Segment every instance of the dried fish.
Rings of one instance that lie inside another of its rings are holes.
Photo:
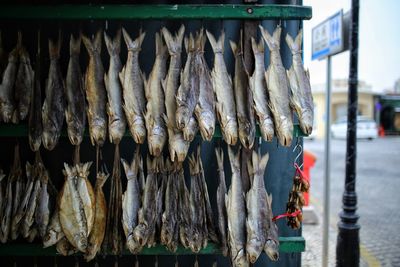
[[[170,158],[174,163],[176,158],[177,162],[183,162],[186,157],[189,147],[189,142],[185,140],[182,131],[179,130],[177,126],[176,113],[177,110],[176,97],[180,81],[181,67],[181,56],[182,44],[185,27],[182,25],[176,35],[174,36],[164,27],[162,30],[163,35],[167,45],[170,57],[170,61],[167,75],[163,84],[165,95],[165,100],[166,114],[164,117],[168,132],[168,139]]]
[[[240,163],[239,159],[240,151],[234,154],[232,148],[228,147],[229,158],[231,166],[232,172],[231,184],[228,193],[225,198],[227,211],[228,231],[228,239],[231,259],[233,266],[249,266],[249,263],[246,257],[245,249],[246,243],[246,210],[242,184],[242,180],[240,176]]]
[[[224,48],[225,33],[222,31],[218,42],[210,32],[206,31],[209,40],[213,49],[214,55],[214,66],[212,72],[213,87],[215,92],[217,101],[216,105],[218,117],[220,124],[223,137],[227,144],[232,145],[236,144],[238,137],[238,127],[236,115],[236,110],[231,77],[227,71],[223,56]]]
[[[48,186],[50,177],[48,172],[43,165],[41,165],[42,169],[42,175],[39,177],[40,181],[40,189],[37,201],[37,205],[35,215],[35,220],[38,230],[39,235],[43,238],[46,234],[47,229],[50,219],[50,214],[53,208],[51,198],[50,200],[49,184]]]
[[[3,216],[3,204],[5,200],[5,197],[3,187],[3,181],[6,176],[3,172],[2,168],[1,170],[0,168],[0,220],[2,220]],[[3,233],[1,227],[0,228],[0,239],[1,243],[3,239]]]
[[[155,222],[156,227],[155,227],[151,236],[148,243],[149,244],[155,245],[156,238],[155,234],[157,233],[157,237],[159,237],[161,232],[162,224],[162,216],[163,212],[165,209],[165,193],[167,185],[168,179],[168,175],[167,166],[171,164],[171,161],[167,158],[166,162],[164,163],[162,158],[160,157],[158,161],[157,162],[157,181],[158,187],[156,203],[157,207],[156,208],[156,224]]]
[[[253,146],[255,138],[255,123],[253,107],[254,106],[252,93],[249,86],[248,74],[244,63],[242,43],[243,38],[241,31],[239,43],[237,44],[232,41],[230,43],[233,53],[235,56],[235,65],[234,88],[236,106],[238,126],[238,132],[239,138],[243,147],[250,150]]]
[[[189,192],[186,185],[185,180],[183,168],[178,171],[178,188],[179,192],[178,197],[178,209],[179,215],[178,213],[179,223],[179,235],[180,241],[183,246],[188,249],[189,247],[191,235],[191,220],[190,216],[191,212],[190,209]]]
[[[86,36],[82,35],[82,39],[89,55],[89,63],[86,70],[85,79],[85,85],[86,97],[88,104],[88,108],[87,112],[91,142],[94,145],[102,146],[106,138],[107,129],[106,106],[106,93],[104,81],[104,68],[101,59],[102,31],[100,28],[92,41]]]
[[[42,117],[43,131],[42,140],[44,147],[48,150],[53,150],[57,143],[63,126],[65,105],[64,98],[64,84],[59,61],[60,57],[61,41],[62,43],[61,32],[59,32],[57,43],[55,43],[49,38],[49,48],[50,64],[48,76],[45,91],[45,99],[42,110]]]
[[[66,237],[71,244],[81,252],[86,252],[87,247],[88,225],[86,219],[85,212],[81,197],[80,197],[76,183],[77,177],[76,168],[68,166],[68,164],[64,163],[64,173],[66,180],[60,193],[59,202],[59,218],[62,229]]]
[[[43,238],[43,247],[45,248],[56,244],[57,243],[65,236],[63,231],[62,230],[59,217],[59,208],[58,202],[55,209],[55,210],[52,216],[46,232],[46,234]],[[59,198],[56,201],[59,202]]]
[[[95,205],[95,194],[92,186],[89,180],[88,181],[88,176],[90,172],[90,167],[93,162],[89,162],[82,164],[78,164],[75,166],[76,174],[76,185],[79,195],[80,199],[81,199],[85,215],[87,226],[87,236],[91,233],[94,225]]]
[[[0,77],[2,77],[3,72],[7,64],[7,55],[5,51],[4,51],[2,39],[2,33],[0,29]]]
[[[15,108],[14,93],[14,86],[16,78],[17,72],[17,68],[19,49],[18,44],[9,54],[8,57],[8,62],[6,67],[1,77],[2,79],[0,85],[0,120],[1,120],[7,123],[11,121],[14,113]],[[19,40],[17,43],[20,43]]]
[[[159,33],[156,33],[155,39],[156,41],[156,56],[153,68],[148,79],[145,83],[145,90],[147,101],[145,118],[148,137],[148,145],[150,154],[156,157],[160,156],[167,138],[167,133],[165,128],[165,124],[163,120],[163,116],[165,113],[165,108],[164,93],[162,89],[162,81],[166,74],[167,47],[164,45]]]
[[[105,86],[107,91],[108,99],[107,109],[109,125],[109,135],[111,143],[119,144],[120,141],[125,133],[126,127],[126,120],[122,105],[122,87],[119,78],[119,74],[122,69],[122,64],[119,57],[121,42],[121,30],[118,30],[116,35],[113,40],[104,32],[104,37],[107,49],[110,56],[110,61],[108,73],[104,75]]]
[[[38,50],[36,56],[34,76],[33,92],[31,96],[32,97],[30,105],[29,118],[28,122],[29,128],[28,127],[29,133],[29,144],[32,151],[38,151],[40,147],[41,143],[43,129],[42,124],[42,116],[41,107],[42,103],[41,94],[42,96],[41,89],[41,84],[40,80],[41,70],[41,65],[40,42],[40,33],[38,33]]]
[[[18,32],[19,52],[19,62],[17,74],[15,84],[15,95],[16,107],[15,112],[17,113],[13,115],[13,122],[17,124],[19,120],[24,120],[28,113],[33,89],[33,85],[34,73],[31,66],[29,53],[26,49],[22,44],[22,36],[21,32]]]
[[[125,172],[127,179],[127,187],[125,192],[122,196],[122,224],[126,239],[126,244],[129,250],[134,254],[136,254],[140,248],[133,237],[133,229],[137,226],[138,222],[138,212],[140,208],[140,198],[141,198],[138,181],[139,169],[140,158],[141,158],[139,149],[137,148],[135,152],[134,156],[130,165],[125,159],[121,159]]]
[[[123,106],[130,131],[133,138],[136,143],[143,144],[146,137],[146,131],[144,115],[145,107],[145,97],[144,90],[143,75],[140,69],[139,60],[139,54],[143,40],[145,36],[145,33],[140,32],[138,37],[133,42],[126,30],[122,28],[123,35],[128,51],[128,55],[126,63],[119,75],[123,90]]]
[[[61,255],[65,256],[69,256],[75,254],[77,251],[77,249],[70,243],[66,237],[62,237],[60,241],[57,242],[56,249]]]
[[[268,219],[267,224],[268,222],[268,228],[264,250],[267,255],[271,260],[276,261],[279,259],[279,245],[278,232],[278,228],[276,224],[272,219],[273,219],[272,206],[272,196],[271,194],[267,196],[267,202],[266,204],[268,213],[267,215]]]
[[[312,129],[314,117],[314,108],[313,99],[311,91],[309,72],[304,69],[302,58],[302,36],[303,38],[302,30],[300,30],[295,40],[288,34],[286,36],[286,41],[293,55],[292,66],[287,72],[289,82],[291,91],[290,100],[290,104],[292,108],[296,111],[299,121],[300,126],[303,132],[308,135],[312,133]]]
[[[279,141],[282,146],[290,146],[292,141],[293,129],[292,113],[289,104],[289,86],[286,74],[285,68],[284,68],[280,54],[280,45],[281,27],[278,25],[272,36],[260,25],[260,29],[263,37],[270,51],[270,63],[265,75],[267,85],[269,94],[269,106],[273,115],[276,135]]]
[[[21,165],[20,154],[19,150],[19,146],[18,143],[15,147],[14,152],[14,160],[12,168],[10,174],[12,174],[13,178],[14,187],[13,200],[13,207],[11,217],[12,218],[11,225],[11,239],[14,240],[18,237],[19,231],[18,226],[20,225],[17,225],[17,227],[14,226],[13,219],[16,215],[24,192],[25,184],[23,180],[23,173]]]
[[[181,130],[188,126],[190,118],[193,116],[193,113],[198,101],[199,95],[199,78],[196,61],[198,60],[197,53],[199,45],[196,43],[194,38],[192,34],[190,34],[189,38],[185,38],[185,47],[187,54],[187,58],[182,74],[181,80],[181,84],[178,89],[176,96],[176,103],[177,107],[176,112],[176,126]]]
[[[227,232],[226,234],[227,228],[227,218],[225,202],[225,196],[227,192],[226,188],[224,168],[223,164],[224,160],[223,150],[220,148],[216,148],[215,151],[217,159],[218,167],[218,172],[219,182],[217,190],[217,199],[218,221],[218,225],[221,249],[224,256],[228,256]]]
[[[10,173],[7,180],[5,195],[5,200],[3,203],[2,212],[3,210],[1,221],[1,225],[0,229],[2,234],[1,235],[2,240],[0,240],[3,244],[7,242],[11,226],[12,203],[12,177]]]
[[[65,112],[65,116],[67,125],[68,136],[71,143],[76,146],[81,144],[86,124],[86,105],[83,81],[83,79],[79,61],[81,42],[81,36],[75,38],[71,33],[69,47],[70,45],[70,55],[66,79],[66,91],[67,107]]]
[[[270,110],[268,106],[268,94],[266,82],[265,77],[264,54],[264,42],[262,38],[258,44],[257,44],[254,38],[251,38],[252,48],[255,59],[255,68],[253,74],[250,78],[250,88],[252,92],[254,104],[254,108],[257,118],[262,136],[265,141],[272,141],[274,134],[274,126],[273,121]]]
[[[198,102],[195,108],[195,113],[199,126],[200,132],[202,136],[203,140],[210,141],[214,134],[216,117],[215,110],[215,98],[211,75],[210,70],[206,62],[204,55],[204,48],[206,40],[205,36],[202,33],[202,38],[200,41],[200,45],[198,53],[199,60],[197,62],[198,66],[199,84],[199,97]],[[203,28],[199,31],[203,32]]]
[[[105,234],[106,223],[107,209],[105,197],[103,191],[103,187],[109,175],[102,172],[98,172],[95,187],[95,201],[94,226],[88,237],[88,245],[87,250],[85,256],[86,261],[92,260],[96,255],[99,250],[104,238]]]
[[[185,140],[189,142],[192,142],[196,136],[197,133],[199,129],[198,124],[195,118],[192,116],[189,120],[189,121],[187,125],[183,130],[184,141]]]
[[[269,158],[269,154],[266,154],[262,157],[253,150],[252,159],[248,164],[248,168],[250,171],[250,175],[253,176],[251,188],[246,195],[247,218],[246,222],[247,236],[246,251],[248,260],[252,263],[255,263],[264,248],[268,227],[268,208],[266,205],[268,197],[264,182],[264,173]]]

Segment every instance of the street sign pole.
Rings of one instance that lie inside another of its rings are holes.
[[[347,144],[346,149],[346,168],[344,190],[342,202],[343,202],[343,211],[339,214],[340,218],[338,225],[338,230],[336,253],[336,266],[341,267],[353,266],[358,267],[360,254],[359,241],[359,232],[360,226],[357,222],[359,217],[357,213],[356,174],[356,166],[357,144],[356,140],[357,126],[358,86],[358,36],[359,14],[359,0],[352,0],[350,33],[350,62],[349,79],[348,102]]]
[[[331,56],[327,56],[327,75],[326,98],[326,103],[325,120],[326,118],[325,127],[325,153],[324,157],[325,161],[324,194],[324,203],[323,226],[323,244],[322,267],[328,267],[328,262],[329,254],[328,256],[329,246],[329,225],[330,203],[330,150],[331,136],[330,132],[331,118]]]

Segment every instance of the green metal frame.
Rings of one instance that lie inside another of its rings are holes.
[[[24,137],[28,136],[28,126],[25,124],[0,124],[0,137]],[[295,124],[294,127],[293,133],[293,137],[304,137],[308,135],[304,134],[298,124]],[[218,138],[222,137],[221,129],[219,125],[216,125],[215,133],[214,134],[214,138]],[[256,131],[256,137],[261,137],[259,126],[257,124]],[[63,129],[61,136],[66,137],[68,136],[66,129]],[[131,135],[128,129],[124,136],[131,136]],[[85,132],[85,136],[89,136],[89,133],[87,129]]]
[[[24,243],[22,244],[14,244],[10,243],[12,244],[0,245],[0,256],[60,256],[55,247],[43,248],[41,244]],[[279,237],[280,245],[280,252],[285,253],[301,252],[305,251],[305,241],[303,237],[299,236],[299,237]],[[144,248],[140,253],[140,255],[190,255],[195,254],[190,250],[184,248],[180,245],[175,253],[168,251],[165,246],[161,245],[156,245],[155,247],[149,248]],[[206,248],[203,249],[197,254],[202,255],[220,255],[222,254],[217,244],[209,243]],[[122,255],[133,255],[127,250],[122,251]]]
[[[312,16],[312,8],[307,6],[285,5],[272,5],[268,4],[260,5],[254,5],[212,4],[208,5],[50,5],[5,5],[0,7],[0,18],[9,19],[76,19],[247,19],[273,19],[294,20],[301,19],[309,20]]]

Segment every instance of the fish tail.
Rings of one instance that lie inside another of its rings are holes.
[[[167,50],[167,46],[165,46],[162,39],[160,35],[157,31],[155,40],[156,44],[156,55],[162,55],[166,54]]]
[[[214,52],[215,53],[223,53],[224,51],[224,47],[225,33],[222,29],[221,34],[219,38],[217,42],[216,40],[213,34],[212,34],[206,30],[206,34]]]
[[[104,30],[104,38],[107,49],[110,55],[117,55],[120,53],[121,39],[121,29],[119,29],[116,34],[113,40],[112,38],[108,36]]]
[[[175,38],[164,26],[162,29],[162,33],[163,35],[170,54],[170,55],[178,53],[180,53],[182,48],[182,41],[184,36],[185,28],[183,24],[182,24],[178,32],[175,36]]]
[[[20,31],[18,31],[17,36],[17,47],[19,50],[22,46],[22,32]],[[0,38],[0,45],[1,43],[1,36]]]
[[[223,170],[223,168],[224,156],[223,151],[221,147],[216,147],[215,149],[216,159],[217,157],[217,162],[219,170]]]
[[[61,43],[62,43],[61,31],[59,31],[58,38],[59,39],[55,42],[51,39],[49,39],[49,53],[50,59],[58,59],[60,56]]]
[[[259,41],[258,45],[256,41],[252,36],[251,40],[252,48],[254,54],[259,53],[264,53],[264,42],[261,37],[260,43]]]
[[[140,50],[143,40],[146,34],[144,31],[143,33],[141,29],[138,37],[133,41],[132,40],[127,31],[123,28],[122,29],[122,33],[128,50]]]
[[[269,159],[269,155],[268,153],[261,157],[259,154],[254,151],[253,150],[252,159],[253,169],[254,173],[256,173],[260,175],[262,175],[264,172]]]
[[[231,166],[232,172],[240,172],[240,162],[239,158],[240,154],[240,150],[235,154],[233,150],[229,145],[228,147],[228,153]]]
[[[79,35],[76,39],[71,33],[70,40],[70,55],[79,55],[80,53],[81,39],[81,35]]]
[[[202,27],[196,34],[195,43],[197,51],[201,52],[205,50],[204,49],[206,38],[204,38],[204,30]]]
[[[261,31],[261,33],[270,50],[274,50],[279,49],[280,45],[280,40],[281,30],[282,30],[280,26],[277,26],[272,36],[269,34],[268,30],[264,29],[260,24],[259,27]]]
[[[103,187],[109,176],[109,174],[102,172],[98,172],[96,176],[96,183],[99,187]]]
[[[300,30],[298,34],[294,40],[288,33],[286,36],[286,41],[292,53],[293,54],[298,53],[301,51],[302,37],[302,30]]]
[[[99,29],[96,33],[95,37],[93,41],[93,49],[99,53],[101,53],[102,39],[102,29]]]

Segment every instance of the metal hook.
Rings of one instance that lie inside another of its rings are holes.
[[[294,160],[294,164],[296,164],[298,160],[301,156],[303,151],[303,147],[302,146],[299,142],[299,138],[297,138],[297,141],[295,146],[293,150],[294,153],[299,147],[300,149]],[[302,168],[303,166],[303,162],[299,167]]]

